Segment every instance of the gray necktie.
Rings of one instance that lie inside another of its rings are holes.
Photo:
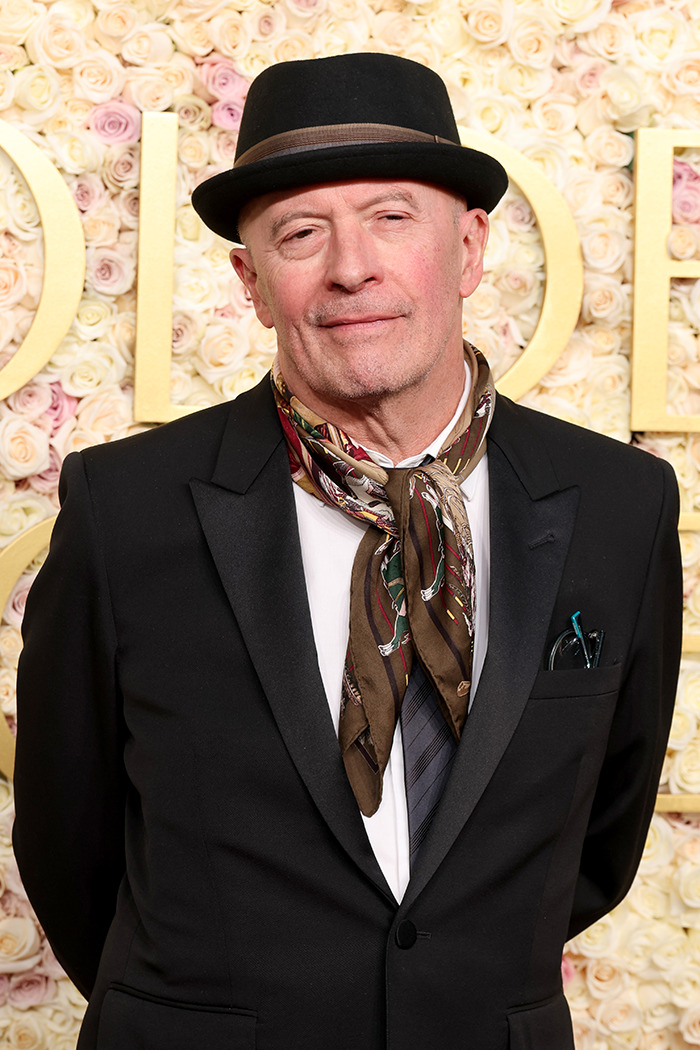
[[[436,695],[418,660],[414,660],[410,677],[401,708],[400,717],[403,744],[409,831],[410,863],[412,869],[419,848],[423,841],[447,781],[457,744],[440,709]]]

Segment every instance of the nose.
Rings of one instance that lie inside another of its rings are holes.
[[[349,292],[356,292],[369,283],[381,281],[383,274],[377,246],[370,232],[360,222],[354,221],[337,227],[333,232],[329,242],[327,260],[327,278],[329,286]]]

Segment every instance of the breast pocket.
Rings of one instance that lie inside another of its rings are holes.
[[[537,674],[531,694],[532,699],[548,699],[575,697],[615,695],[619,689],[622,671],[622,664],[613,665],[588,669],[542,670]]]
[[[107,990],[101,1010],[96,1050],[193,1050],[200,1047],[209,1050],[255,1050],[256,1015],[253,1011],[223,1008],[209,1008],[160,999],[120,985]]]

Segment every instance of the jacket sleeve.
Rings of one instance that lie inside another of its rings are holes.
[[[115,667],[117,642],[107,579],[82,456],[77,453],[66,458],[60,485],[62,508],[53,531],[49,554],[29,594],[23,628],[24,646],[18,672],[18,726],[15,781],[16,815],[13,837],[16,856],[26,891],[60,963],[83,994],[90,994],[124,869],[124,818],[126,781],[122,759],[124,731]]]
[[[662,490],[657,526],[630,651],[608,741],[605,759],[596,789],[582,855],[568,937],[573,937],[613,908],[628,892],[640,861],[653,811],[673,712],[682,638],[682,575],[677,527],[678,517],[678,485],[670,465],[657,460],[661,468]]]

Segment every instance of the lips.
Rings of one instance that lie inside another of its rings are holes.
[[[349,326],[368,325],[384,321],[392,320],[396,319],[398,315],[394,314],[389,315],[379,314],[364,315],[333,318],[321,323],[321,327],[336,327]]]

